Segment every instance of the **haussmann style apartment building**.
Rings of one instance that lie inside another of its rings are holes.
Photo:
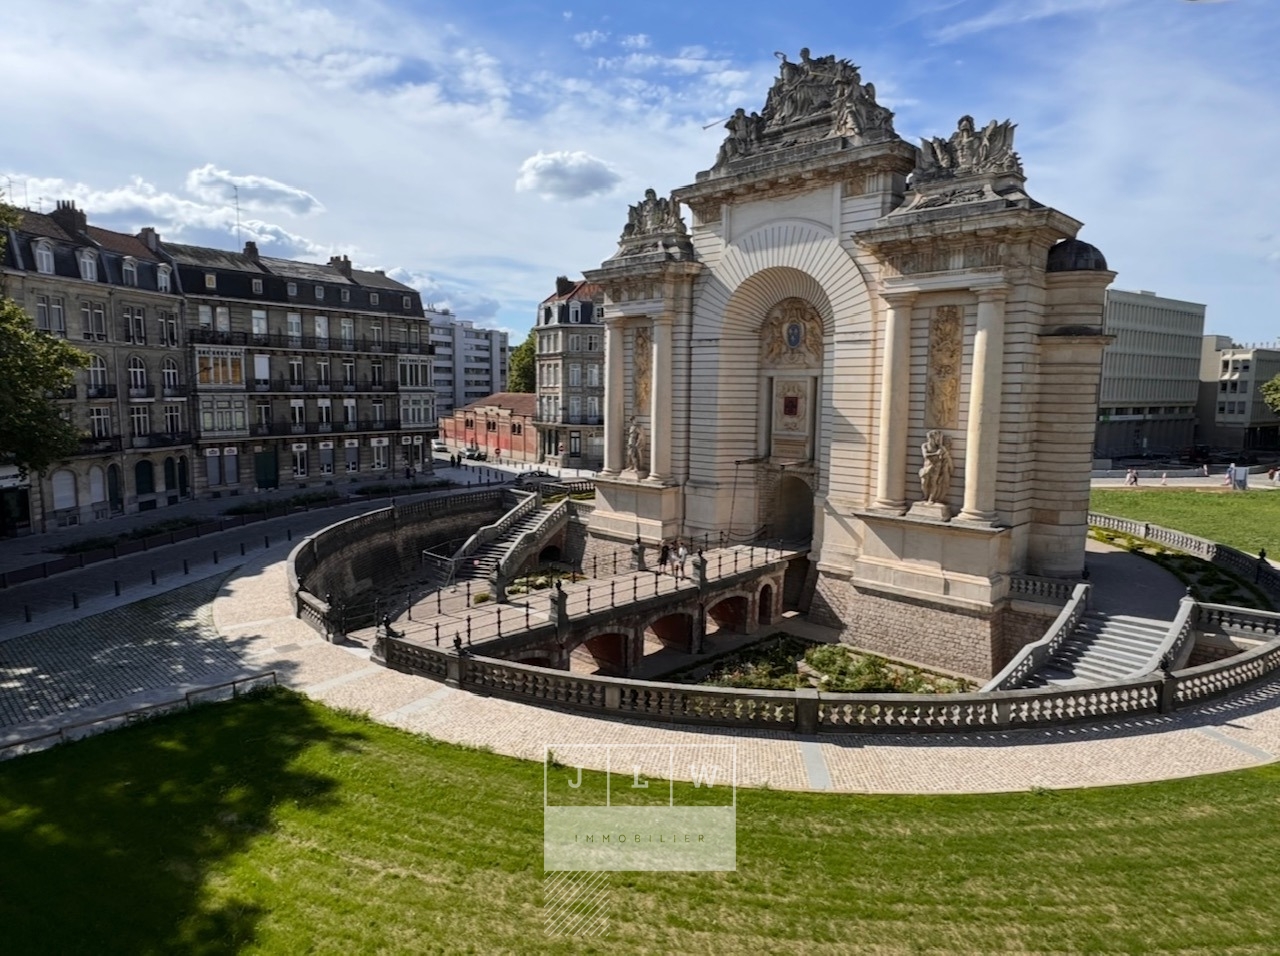
[[[4,266],[8,294],[30,314],[37,329],[66,338],[89,353],[90,362],[58,403],[85,435],[77,455],[24,485],[10,480],[0,494],[6,534],[24,533],[163,507],[194,495],[216,497],[272,488],[294,489],[402,475],[405,469],[429,471],[436,420],[430,335],[419,292],[376,271],[356,270],[345,256],[323,265],[262,256],[251,241],[239,252],[165,242],[150,227],[133,236],[89,226],[85,213],[66,201],[47,215],[26,211],[7,237]]]

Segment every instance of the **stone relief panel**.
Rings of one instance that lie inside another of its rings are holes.
[[[948,305],[936,308],[930,322],[925,417],[925,427],[929,429],[950,429],[958,427],[958,421],[963,329],[962,309],[958,306]]]
[[[821,369],[823,357],[823,336],[821,319],[813,305],[801,298],[793,297],[780,302],[770,310],[762,326],[760,364],[762,369]]]
[[[637,414],[647,415],[650,409],[651,391],[651,332],[647,326],[635,329],[633,343],[633,379],[634,409]]]

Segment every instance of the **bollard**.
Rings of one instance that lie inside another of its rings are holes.
[[[157,572],[153,569],[150,571],[151,583],[154,587],[157,583]]]
[[[264,535],[264,549],[270,548],[270,539],[268,535]]]
[[[213,562],[215,565],[219,563],[218,551],[215,549],[212,556],[213,558]]]
[[[291,541],[292,539],[292,533],[291,529],[287,529],[287,541]]]
[[[638,600],[638,577],[633,577],[633,602]]]
[[[498,637],[502,637],[502,627],[501,608],[499,607],[496,611],[496,621]]]
[[[435,632],[435,645],[439,647],[440,641],[440,626],[437,621],[434,626]]]
[[[29,624],[32,620],[32,616],[31,611],[29,605],[24,604],[24,613],[25,621]]]
[[[114,593],[116,597],[119,597],[121,592],[120,582],[116,579],[114,582]]]
[[[189,575],[189,566],[188,559],[183,558],[183,571],[184,575]]]
[[[586,610],[589,615],[591,612],[591,597],[592,589],[589,585],[586,592]]]
[[[74,590],[72,593],[72,601],[74,609],[79,609],[79,604],[78,595]]]
[[[245,556],[246,552],[246,546],[244,542],[240,542],[240,552],[241,556]]]
[[[613,572],[616,576],[617,572],[617,551],[615,550],[613,554]]]
[[[413,607],[412,601],[410,599],[408,602],[407,614],[407,618],[409,621],[413,621],[412,613]]]
[[[718,575],[723,575],[723,552],[721,551],[718,555],[717,567],[717,571]]]

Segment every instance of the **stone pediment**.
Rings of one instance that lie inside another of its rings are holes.
[[[743,166],[756,166],[776,154],[827,143],[832,149],[899,138],[893,128],[893,113],[877,103],[874,85],[862,82],[858,68],[845,58],[837,60],[834,54],[812,59],[807,48],[801,50],[799,62],[793,62],[780,52],[780,73],[768,93],[762,111],[748,113],[740,107],[724,125],[728,132],[710,175],[734,173]],[[790,157],[777,156],[778,161],[788,161]]]

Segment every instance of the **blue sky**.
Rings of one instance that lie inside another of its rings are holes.
[[[773,51],[831,53],[857,63],[907,139],[950,134],[959,115],[1014,120],[1032,196],[1086,222],[1080,236],[1100,247],[1119,274],[1116,285],[1208,304],[1207,329],[1250,343],[1280,337],[1280,81],[1280,3],[1270,0],[924,0],[822,2],[745,0],[549,3],[527,0],[420,2],[381,0],[136,0],[50,0],[7,8],[0,38],[0,71],[7,97],[0,184],[18,204],[49,209],[57,198],[75,198],[96,224],[128,231],[152,224],[170,239],[235,248],[234,186],[240,187],[240,240],[254,238],[266,254],[318,259],[344,252],[365,267],[383,268],[421,288],[427,301],[522,336],[557,274],[577,275],[612,254],[628,208],[650,186],[667,193],[712,164],[733,108],[759,109],[778,66]]]

